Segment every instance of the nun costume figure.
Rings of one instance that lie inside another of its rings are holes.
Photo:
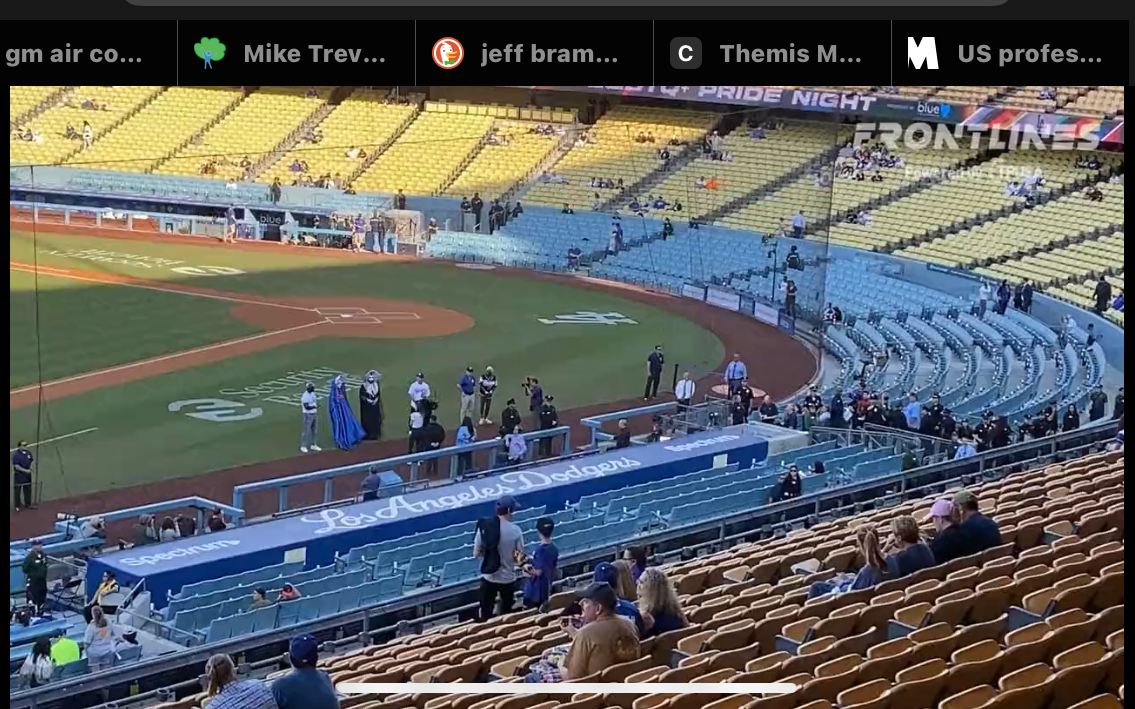
[[[354,447],[364,436],[364,431],[354,416],[347,397],[346,387],[343,375],[338,375],[332,381],[330,387],[328,408],[334,440],[340,449],[348,450]]]
[[[377,440],[381,437],[383,416],[383,409],[379,379],[379,373],[375,370],[370,370],[367,374],[364,382],[360,388],[359,394],[361,423],[365,433],[364,440]]]

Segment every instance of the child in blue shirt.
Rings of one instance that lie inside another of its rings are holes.
[[[541,542],[534,552],[530,561],[523,568],[526,577],[523,582],[523,603],[526,608],[538,608],[548,601],[551,585],[555,578],[558,561],[558,550],[552,542],[554,521],[546,516],[537,520],[536,528]]]

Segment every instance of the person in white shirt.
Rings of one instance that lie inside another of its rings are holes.
[[[409,386],[408,394],[412,404],[417,405],[421,400],[430,398],[431,392],[430,387],[424,379],[424,372],[418,372],[414,382]]]
[[[318,419],[317,412],[317,399],[314,384],[309,382],[305,385],[305,390],[301,397],[301,405],[303,420],[301,435],[301,452],[306,453],[310,451],[318,452],[322,449],[316,444],[317,426]]]
[[[82,133],[82,136],[84,147],[89,147],[93,141],[93,130],[91,125],[86,121],[84,121]]]
[[[424,434],[425,419],[423,413],[419,411],[416,405],[412,405],[409,420],[410,427],[408,445],[408,453],[422,452],[427,449]]]
[[[979,315],[983,317],[993,297],[993,291],[992,287],[988,281],[982,281],[979,291]]]
[[[804,231],[806,224],[806,220],[802,211],[798,211],[791,219],[791,223],[793,228],[793,238],[803,238]]]
[[[689,372],[684,372],[681,379],[675,387],[675,394],[679,407],[679,412],[684,411],[686,407],[690,406],[695,390],[695,383],[690,377]]]

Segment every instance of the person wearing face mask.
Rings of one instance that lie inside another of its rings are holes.
[[[301,434],[301,443],[300,452],[305,453],[312,451],[317,452],[321,450],[316,441],[318,424],[317,397],[315,393],[315,385],[309,381],[305,386],[305,390],[301,397],[301,405],[303,420]]]

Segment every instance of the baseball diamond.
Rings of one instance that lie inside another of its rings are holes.
[[[231,489],[230,470],[241,465],[240,482],[381,457],[404,446],[407,385],[422,370],[441,404],[439,419],[450,432],[458,427],[456,381],[465,366],[494,366],[502,381],[501,405],[508,397],[523,398],[520,384],[526,376],[539,376],[570,422],[589,407],[629,400],[640,390],[643,361],[657,342],[666,344],[667,358],[700,379],[720,369],[726,351],[744,350],[755,364],[760,387],[784,395],[796,390],[813,376],[816,362],[807,349],[775,329],[700,303],[577,278],[546,276],[502,268],[491,272],[330,252],[240,245],[233,247],[175,237],[77,233],[55,226],[33,233],[13,230],[10,241],[11,340],[10,437],[42,441],[97,426],[97,432],[41,444],[38,453],[45,507],[119,506],[172,494],[166,482],[197,489],[215,479],[220,489]],[[324,453],[295,459],[298,404],[305,382],[313,381],[322,398],[327,380],[343,372],[353,394],[370,368],[379,371],[388,425],[383,441],[335,452],[328,431],[320,431]],[[735,320],[744,322],[744,333],[725,326]]]

